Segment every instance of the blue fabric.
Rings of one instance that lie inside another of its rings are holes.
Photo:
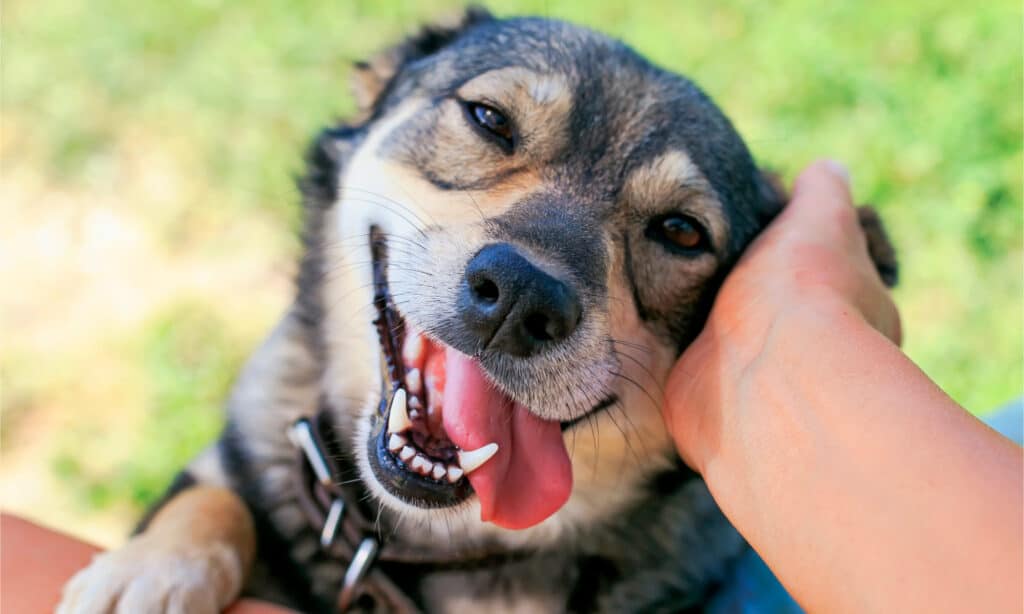
[[[748,548],[733,566],[730,577],[723,588],[705,609],[706,614],[797,614],[803,611],[778,581],[765,563],[752,549]]]
[[[789,595],[757,553],[749,548],[735,563],[723,588],[704,611],[710,614],[797,614],[803,611]],[[1024,397],[1010,403],[985,417],[985,421],[995,429],[1020,445],[1024,442]]]
[[[1015,442],[1019,445],[1024,445],[1024,398],[1020,398],[1006,405],[985,417],[985,421],[993,428]]]

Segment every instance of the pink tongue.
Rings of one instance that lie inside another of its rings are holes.
[[[447,346],[445,355],[446,379],[444,393],[443,425],[451,441],[464,450],[473,450],[492,442],[500,446],[495,456],[467,476],[481,503],[481,519],[509,529],[525,529],[541,522],[555,512],[568,500],[572,485],[571,467],[559,423],[540,419],[529,412],[525,406],[514,402],[493,386],[475,360]]]

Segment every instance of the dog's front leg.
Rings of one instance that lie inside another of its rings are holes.
[[[153,517],[145,531],[134,537],[123,547],[97,556],[90,566],[78,573],[65,587],[63,600],[57,610],[57,614],[140,613],[158,612],[200,614],[220,612],[238,596],[252,563],[255,549],[255,535],[251,515],[238,495],[224,487],[196,485],[175,496]]]

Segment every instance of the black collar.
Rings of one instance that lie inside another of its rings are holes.
[[[393,563],[401,565],[403,571],[414,573],[408,566],[422,566],[434,571],[488,567],[525,558],[530,553],[499,548],[465,549],[434,547],[426,549],[409,546],[382,531],[363,507],[367,494],[351,468],[347,473],[338,462],[341,456],[328,412],[324,407],[312,418],[301,418],[289,427],[288,436],[297,449],[299,503],[312,526],[320,528],[320,547],[328,555],[348,563],[338,595],[337,608],[343,612],[370,599],[385,611],[400,614],[413,614],[421,611],[415,602],[377,563]]]

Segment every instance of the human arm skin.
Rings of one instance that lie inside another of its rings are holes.
[[[791,203],[747,252],[723,284],[704,331],[678,361],[666,386],[665,418],[683,459],[702,474],[721,509],[806,610],[813,612],[1019,612],[1024,608],[1024,456],[1021,449],[967,413],[946,395],[899,350],[900,328],[897,313],[868,256],[844,174],[834,163],[817,162],[797,178]]]

